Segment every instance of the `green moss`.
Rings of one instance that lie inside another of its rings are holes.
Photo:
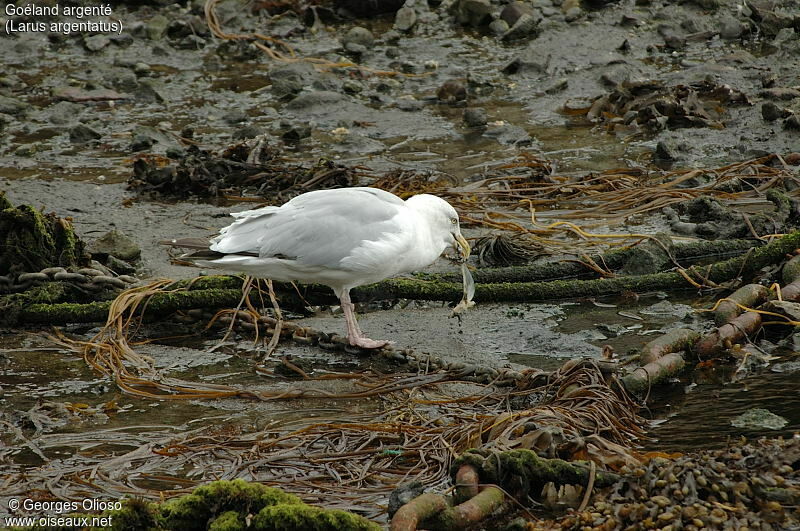
[[[300,499],[293,495],[256,483],[249,483],[240,479],[230,481],[216,481],[195,489],[191,494],[166,502],[161,509],[161,525],[166,529],[205,530],[209,520],[224,512],[233,511],[244,515],[256,513],[266,506],[278,504],[301,504]]]
[[[247,527],[244,518],[237,511],[226,511],[221,514],[215,519],[211,523],[209,527],[209,531],[244,531]]]
[[[340,510],[326,510],[316,507],[305,505],[276,505],[263,508],[254,518],[252,524],[253,529],[261,531],[294,531],[298,530],[309,531],[376,531],[381,529],[378,525],[360,516]]]

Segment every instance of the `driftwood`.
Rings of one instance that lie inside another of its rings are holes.
[[[762,321],[761,314],[754,312],[745,312],[701,339],[696,345],[695,350],[697,354],[702,360],[717,355],[733,346],[734,344],[743,340],[755,333],[760,329]]]
[[[680,373],[685,367],[686,363],[683,356],[680,352],[675,352],[666,354],[643,366],[639,367],[629,374],[621,378],[622,383],[628,392],[636,394],[645,391],[651,386],[662,382]]]
[[[642,349],[640,357],[640,361],[643,366],[654,362],[667,354],[676,352],[687,351],[693,347],[700,337],[699,333],[693,330],[687,329],[674,329],[669,331],[665,334],[647,343]]]
[[[727,299],[720,302],[715,311],[715,322],[717,326],[722,326],[731,321],[743,311],[742,306],[746,307],[755,308],[768,300],[770,296],[770,291],[767,287],[757,284],[748,284],[740,288],[728,296]]]

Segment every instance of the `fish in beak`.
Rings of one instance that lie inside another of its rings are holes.
[[[456,234],[454,247],[462,261],[466,261],[469,256],[470,256],[471,250],[470,246],[466,239],[460,234]]]

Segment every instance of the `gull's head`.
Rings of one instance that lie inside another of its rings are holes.
[[[406,200],[407,205],[419,213],[426,221],[434,238],[442,238],[445,248],[450,247],[454,248],[462,260],[466,260],[469,256],[471,251],[469,244],[461,234],[458,213],[448,202],[436,196],[428,194],[420,194]]]

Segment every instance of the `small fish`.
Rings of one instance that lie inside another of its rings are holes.
[[[467,266],[466,262],[462,262],[461,266],[463,289],[463,295],[461,300],[456,307],[452,309],[451,317],[458,316],[467,309],[475,305],[472,299],[473,299],[475,292],[475,282]]]

